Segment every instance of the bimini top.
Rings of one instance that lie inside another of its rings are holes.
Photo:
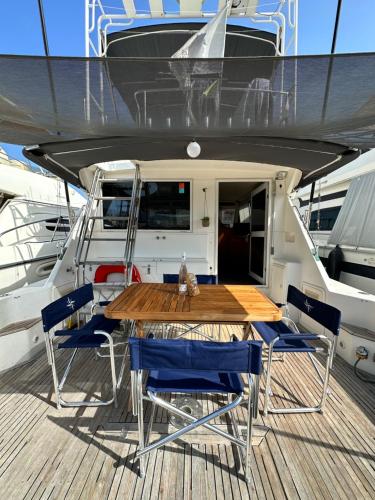
[[[0,141],[26,145],[25,153],[28,158],[73,183],[79,184],[79,170],[94,163],[124,159],[137,160],[188,159],[186,145],[194,139],[201,145],[200,159],[223,159],[270,164],[296,168],[302,172],[301,185],[309,183],[352,160],[362,151],[375,146],[375,53],[326,56],[270,57],[207,59],[54,58],[15,56],[0,56]]]
[[[109,33],[106,38],[106,57],[155,57],[159,58],[170,57],[177,51],[195,34],[203,27],[202,22],[181,22],[177,23],[168,23],[168,30],[161,24],[142,26]],[[226,23],[224,57],[269,56],[276,55],[277,37],[272,33],[243,26]]]

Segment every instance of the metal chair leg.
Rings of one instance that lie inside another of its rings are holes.
[[[271,374],[272,358],[273,348],[272,343],[269,347],[267,366],[266,373],[265,391],[264,404],[264,408],[263,412],[264,416],[267,416],[268,412],[271,387]]]
[[[144,433],[143,410],[143,402],[142,379],[142,371],[138,371],[136,377],[137,375],[137,386],[138,398],[137,402],[138,410],[138,422],[139,444],[139,453],[143,450],[145,446]],[[142,479],[145,475],[145,456],[139,456],[139,470],[140,476]]]
[[[247,423],[246,440],[245,461],[244,474],[247,484],[250,480],[250,474],[252,454],[252,448],[251,444],[252,442],[253,424],[254,412],[254,401],[256,397],[256,392],[257,388],[249,375],[249,386],[250,392],[248,402],[248,416]]]
[[[111,371],[112,381],[113,395],[114,405],[116,409],[118,407],[117,392],[117,386],[116,369],[115,364],[114,349],[112,341],[109,346],[110,355]]]
[[[62,407],[60,399],[60,395],[58,378],[55,360],[55,356],[54,354],[52,342],[50,343],[51,351],[50,350],[51,358],[51,365],[53,381],[54,388],[55,392],[56,402],[57,409],[61,409]]]
[[[131,394],[132,412],[133,416],[137,416],[138,414],[138,402],[137,385],[137,381],[136,374],[132,371],[130,372],[131,380]]]
[[[326,367],[325,374],[322,391],[322,396],[320,404],[320,408],[319,410],[322,414],[323,413],[328,393],[329,380],[331,368],[332,367],[334,352],[334,343],[330,341],[329,348],[327,354]]]

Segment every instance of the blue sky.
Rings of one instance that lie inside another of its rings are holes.
[[[43,44],[39,20],[37,0],[3,0],[1,10],[0,53],[7,54],[18,54],[39,55],[43,54]],[[43,0],[51,55],[62,56],[84,56],[84,0]],[[330,52],[337,0],[300,0],[299,19],[299,54],[318,54]],[[337,42],[336,52],[350,52],[375,51],[375,0],[343,0],[342,11]],[[15,146],[3,145],[10,155],[21,158],[20,148]],[[118,4],[120,0],[103,0],[104,5]],[[261,0],[262,3],[268,3],[273,0]],[[140,0],[141,4],[147,4],[146,0]]]

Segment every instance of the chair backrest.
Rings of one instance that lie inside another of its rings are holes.
[[[91,283],[81,287],[74,291],[58,299],[47,306],[41,311],[43,322],[43,328],[46,333],[49,330],[71,315],[89,302],[93,300],[93,287]]]
[[[145,339],[130,337],[129,341],[131,360],[131,370],[148,369],[162,370],[173,369],[215,371],[226,372],[247,373],[260,374],[262,367],[261,357],[262,349],[262,342],[256,341],[218,342],[191,340],[155,339]]]
[[[335,335],[339,335],[341,316],[341,312],[333,306],[307,296],[295,287],[290,284],[288,288],[287,302],[292,305],[327,329]]]
[[[198,285],[199,284],[215,284],[217,283],[217,279],[216,275],[198,275],[200,274],[196,275]],[[174,283],[178,284],[178,274],[163,274],[163,282],[166,283],[170,283],[174,284]]]

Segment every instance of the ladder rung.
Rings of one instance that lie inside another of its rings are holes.
[[[97,196],[99,197],[94,197],[95,200],[103,201],[107,200],[110,201],[114,200],[125,201],[131,201],[132,198],[128,196],[127,197],[123,197],[119,196],[120,197],[112,196]]]
[[[134,182],[133,178],[125,179],[116,179],[107,178],[103,179],[98,179],[98,182],[103,183],[119,183],[130,182]]]
[[[102,283],[93,283],[93,287],[98,288],[124,288],[125,286],[125,282],[104,282]]]
[[[113,260],[105,260],[101,259],[103,260],[91,260],[81,261],[80,260],[79,265],[99,265],[104,264],[121,265],[125,265],[127,264],[123,261],[117,260],[119,261]]]
[[[87,241],[102,241],[106,242],[117,241],[123,241],[125,242],[129,240],[129,241],[133,241],[135,239],[133,238],[107,238],[103,237],[103,238],[98,237],[94,237],[88,238],[90,237],[85,237],[84,240]]]
[[[89,219],[96,220],[128,220],[129,218],[130,217],[120,216],[90,216]]]

